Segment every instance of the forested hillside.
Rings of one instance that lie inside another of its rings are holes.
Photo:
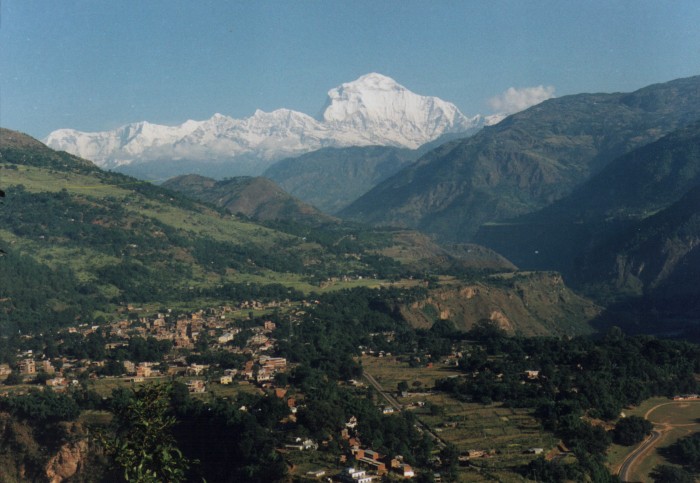
[[[315,208],[291,196],[270,180],[262,177],[241,177],[228,179],[220,181],[196,175],[183,175],[166,181],[161,185],[165,188],[180,192],[194,199],[200,200],[225,209],[234,214],[240,214],[258,220],[280,220],[302,222],[313,224],[334,221],[331,217],[325,215]]]
[[[228,283],[301,285],[310,289],[329,277],[344,275],[374,277],[396,276],[407,269],[388,258],[371,252],[375,249],[392,245],[391,235],[378,233],[369,237],[362,243],[351,243],[352,231],[320,233],[294,234],[263,226],[219,209],[204,205],[171,191],[123,175],[102,171],[88,162],[64,153],[56,152],[23,134],[3,129],[0,133],[0,180],[6,195],[0,214],[2,247],[7,253],[4,263],[7,273],[16,273],[15,278],[3,277],[3,330],[38,328],[83,317],[89,312],[112,303],[159,303],[202,296],[213,296]],[[35,289],[43,281],[43,290]]]
[[[417,228],[448,240],[470,241],[482,224],[506,219],[540,209],[563,197],[618,156],[649,143],[678,128],[696,121],[700,116],[700,76],[650,86],[631,93],[605,94],[581,94],[551,99],[507,118],[498,124],[484,129],[471,138],[439,147],[379,185],[341,212],[341,216],[373,223]]]

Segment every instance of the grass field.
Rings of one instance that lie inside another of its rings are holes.
[[[634,481],[650,481],[649,474],[656,466],[669,463],[658,450],[668,447],[680,439],[696,432],[700,431],[700,401],[687,401],[675,402],[665,398],[653,398],[643,402],[640,406],[625,411],[625,415],[634,415],[646,418],[654,424],[656,429],[661,431],[662,435],[656,447],[634,468],[633,477]],[[611,470],[616,472],[624,460],[636,447],[624,447],[613,444],[608,453],[608,463]]]
[[[436,365],[432,367],[424,367],[410,368],[407,362],[402,362],[393,357],[384,357],[364,356],[361,361],[364,369],[366,371],[376,378],[379,383],[383,386],[385,390],[396,390],[399,382],[403,381],[407,382],[410,388],[422,387],[425,388],[432,388],[436,380],[460,374],[460,372],[452,368]],[[414,382],[419,382],[420,385],[414,386]]]
[[[404,405],[421,401],[428,407],[432,405],[442,408],[442,414],[432,415],[428,409],[416,409],[416,415],[434,431],[443,441],[454,444],[462,453],[471,450],[484,450],[489,453],[488,457],[477,458],[471,461],[472,467],[459,467],[459,481],[471,482],[484,481],[516,482],[527,481],[514,471],[517,467],[528,463],[534,456],[524,453],[528,448],[541,447],[546,452],[555,447],[559,440],[544,430],[528,409],[516,409],[503,407],[499,404],[485,405],[461,402],[446,394],[429,392],[437,379],[459,374],[455,369],[442,366],[412,368],[392,357],[376,357],[364,356],[362,362],[365,371],[375,377],[385,390],[396,390],[399,381],[406,381],[412,390],[425,392],[409,393],[408,397],[398,399]]]

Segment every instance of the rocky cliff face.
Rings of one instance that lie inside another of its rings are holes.
[[[50,483],[61,483],[76,475],[83,466],[84,468],[88,455],[88,444],[87,440],[79,440],[72,443],[67,443],[61,446],[57,453],[50,458],[47,464],[45,473]]]
[[[559,274],[552,272],[535,273],[499,274],[475,283],[456,283],[431,290],[429,297],[404,308],[403,314],[412,325],[419,327],[429,327],[437,320],[450,320],[460,330],[470,330],[478,320],[489,319],[510,334],[524,336],[563,335],[569,336],[591,332],[588,322],[600,313],[600,308],[590,301],[577,295],[567,288]]]
[[[65,481],[78,482],[98,481],[87,473],[97,475],[101,471],[95,471],[87,436],[83,427],[77,423],[60,423],[56,426],[36,428],[27,422],[19,420],[7,413],[0,413],[0,483],[40,482],[61,483]]]

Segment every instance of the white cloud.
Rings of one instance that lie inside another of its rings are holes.
[[[521,111],[527,108],[540,103],[550,98],[554,97],[555,90],[554,86],[545,86],[539,85],[539,86],[520,88],[511,87],[501,94],[488,100],[490,106],[496,113],[511,114]]]

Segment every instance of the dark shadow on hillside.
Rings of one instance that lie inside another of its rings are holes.
[[[664,338],[681,339],[691,342],[700,343],[700,318],[694,316],[693,311],[685,311],[683,305],[675,306],[656,303],[644,297],[629,297],[609,304],[597,317],[590,321],[590,325],[598,332],[604,333],[611,327],[616,326],[621,328],[626,333],[630,335],[646,334]]]

